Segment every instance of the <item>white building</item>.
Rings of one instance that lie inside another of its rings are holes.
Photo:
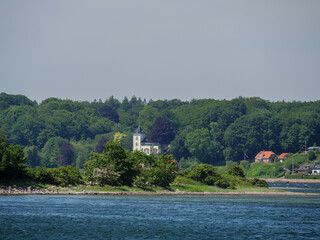
[[[320,175],[320,163],[319,163],[315,164],[315,165],[312,170],[312,175]]]
[[[156,143],[149,142],[144,132],[141,128],[140,126],[134,131],[133,136],[133,151],[137,150],[143,152],[147,154],[156,153],[160,153],[160,144]]]

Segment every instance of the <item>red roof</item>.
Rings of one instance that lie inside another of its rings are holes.
[[[275,154],[275,153],[271,151],[260,151],[256,156],[255,158],[260,158],[261,153],[262,154],[262,158],[267,159],[269,159],[273,153],[274,156]]]
[[[279,159],[284,159],[285,157],[289,157],[287,155],[291,153],[282,153],[279,157]]]

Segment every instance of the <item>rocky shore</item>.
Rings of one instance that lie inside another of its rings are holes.
[[[132,191],[124,192],[107,192],[85,191],[77,191],[67,190],[44,189],[29,187],[14,187],[8,186],[10,187],[2,188],[0,190],[0,195],[110,195],[108,196],[117,195],[140,196],[172,196],[177,195],[175,196],[182,195],[242,195],[265,196],[320,196],[320,193],[311,193],[289,192],[262,192],[232,191],[210,192],[196,192],[170,191],[148,192],[136,192]]]

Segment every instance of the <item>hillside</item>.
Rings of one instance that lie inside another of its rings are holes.
[[[240,97],[229,101],[225,100],[203,99],[189,101],[169,100],[146,101],[135,97],[120,100],[110,97],[103,101],[83,102],[53,98],[49,98],[39,103],[33,101],[22,95],[12,95],[0,93],[0,116],[1,130],[11,143],[24,146],[28,164],[32,167],[38,166],[53,167],[70,164],[82,168],[84,163],[88,160],[90,151],[101,152],[105,142],[113,137],[114,133],[119,132],[126,134],[123,147],[132,150],[132,133],[139,124],[147,134],[158,131],[152,128],[157,118],[161,117],[169,119],[171,135],[169,153],[173,154],[176,159],[185,161],[196,158],[198,162],[222,165],[227,161],[240,162],[245,154],[251,159],[261,150],[270,150],[278,154],[285,152],[300,152],[306,146],[320,145],[320,101],[310,102],[272,102],[258,98],[246,98]]]

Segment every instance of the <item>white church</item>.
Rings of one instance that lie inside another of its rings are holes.
[[[147,154],[156,153],[160,153],[160,144],[156,143],[149,142],[144,132],[141,128],[140,126],[134,131],[133,136],[133,151],[137,150],[143,152]]]

